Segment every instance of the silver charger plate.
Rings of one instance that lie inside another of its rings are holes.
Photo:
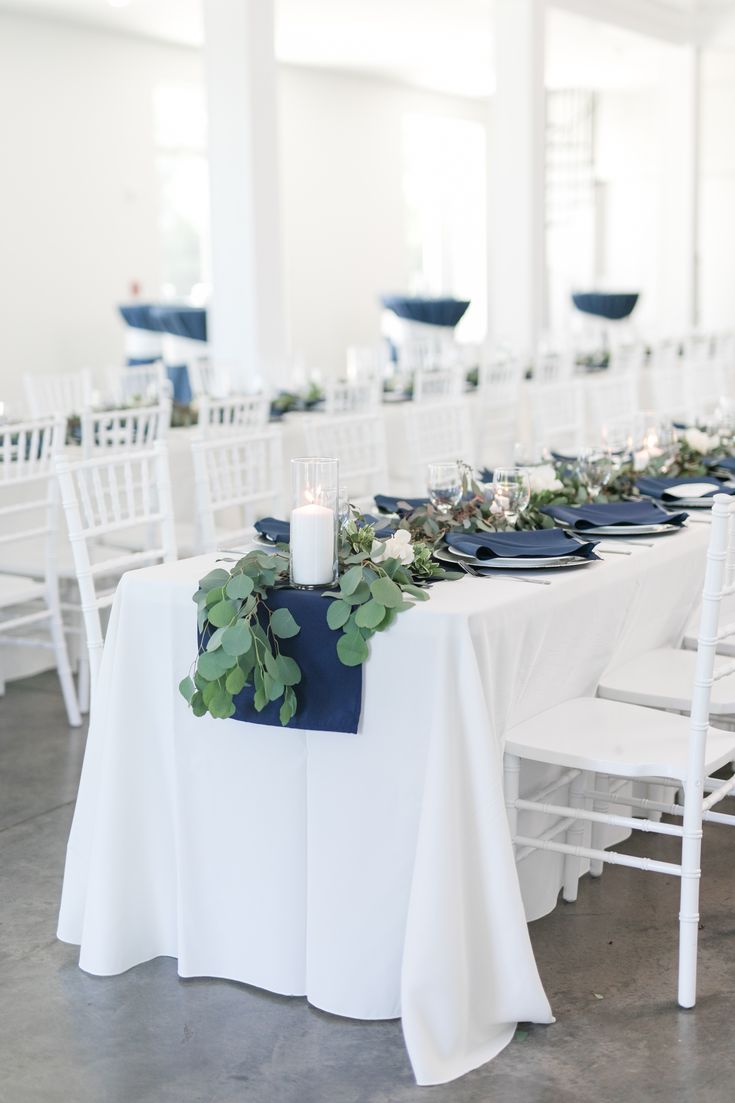
[[[496,558],[485,560],[481,560],[476,557],[466,553],[454,552],[447,548],[435,550],[433,554],[435,558],[444,562],[456,564],[462,560],[469,562],[475,570],[514,569],[518,570],[537,569],[560,569],[586,566],[599,560],[583,558],[578,556],[550,557],[545,558],[535,557]]]
[[[622,525],[606,526],[581,530],[575,529],[567,523],[559,523],[561,527],[579,537],[610,536],[663,535],[678,531],[685,526],[686,522],[680,525],[661,523],[646,525]]]

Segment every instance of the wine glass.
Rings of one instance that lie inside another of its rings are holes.
[[[454,461],[428,464],[427,482],[430,501],[439,513],[447,515],[458,505],[462,497],[462,478],[459,464]]]
[[[610,480],[613,472],[613,461],[609,451],[595,448],[584,448],[578,453],[575,464],[575,469],[580,480],[585,487],[591,500],[595,499]]]
[[[494,502],[501,508],[505,520],[509,527],[514,528],[519,518],[530,502],[530,485],[528,474],[523,470],[516,468],[496,468],[493,478]]]
[[[611,468],[611,477],[617,476],[626,462],[631,460],[634,446],[633,442],[634,438],[632,432],[627,433],[616,427],[609,428],[602,426],[602,451],[609,457]]]
[[[535,443],[516,442],[514,446],[514,463],[517,468],[528,469],[547,465],[551,463],[552,459],[548,449]]]

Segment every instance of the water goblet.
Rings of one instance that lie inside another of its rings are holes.
[[[449,515],[462,499],[462,478],[459,464],[455,462],[443,462],[428,464],[427,480],[428,492],[431,503],[440,514]]]
[[[517,468],[497,468],[494,473],[493,481],[494,501],[502,511],[506,522],[510,528],[514,528],[520,516],[529,504],[530,498],[530,484],[527,472]]]
[[[575,465],[579,479],[586,488],[589,498],[593,500],[598,497],[605,485],[609,482],[613,472],[613,465],[610,453],[600,449],[584,448],[578,454]]]

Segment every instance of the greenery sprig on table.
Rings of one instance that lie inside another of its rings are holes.
[[[279,544],[272,550],[255,550],[242,557],[231,569],[217,568],[201,579],[193,599],[197,606],[197,623],[201,641],[198,655],[188,675],[180,682],[179,689],[196,716],[228,718],[235,714],[234,698],[248,685],[254,688],[253,706],[260,713],[269,702],[280,702],[280,723],[287,726],[298,710],[297,688],[303,675],[296,660],[282,651],[282,642],[296,636],[301,630],[288,608],[271,609],[267,600],[272,591],[289,587],[288,545]],[[404,532],[383,540],[376,539],[374,527],[355,514],[341,531],[339,551],[340,574],[337,588],[325,591],[325,616],[329,627],[340,634],[336,641],[337,657],[346,667],[364,664],[369,654],[368,640],[376,633],[388,629],[400,614],[428,597],[427,586],[432,581],[462,577],[443,568],[431,558],[431,548]]]

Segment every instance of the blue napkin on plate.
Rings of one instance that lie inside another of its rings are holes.
[[[725,470],[731,474],[735,474],[735,456],[721,456],[719,457],[713,457],[705,458],[704,463],[709,468]]]
[[[377,494],[374,498],[375,503],[379,511],[383,513],[396,513],[404,515],[416,508],[426,505],[429,501],[428,497],[416,498],[408,498],[404,496],[397,496],[399,497]],[[411,508],[406,509],[406,505]]]
[[[301,669],[302,681],[295,688],[298,703],[297,712],[286,727],[293,729],[350,733],[357,733],[361,713],[363,677],[362,666],[345,667],[338,658],[336,644],[342,633],[329,628],[326,618],[328,604],[319,591],[277,589],[268,594],[267,603],[272,612],[280,608],[287,608],[300,626],[300,632],[294,637],[279,641],[281,651],[296,661]],[[281,701],[269,702],[261,712],[256,711],[253,704],[254,687],[248,684],[233,700],[236,710],[232,719],[282,729],[278,715]],[[198,646],[205,647],[212,629],[207,625],[203,633],[198,633]],[[265,615],[260,622],[265,626]]]
[[[595,553],[596,541],[579,542],[570,534],[560,529],[544,529],[494,533],[473,533],[451,532],[445,536],[448,547],[467,554],[472,554],[479,560],[490,560],[494,558],[514,558],[519,557],[550,558],[564,556],[573,556],[591,559],[598,558]]]
[[[625,525],[637,525],[646,526],[656,524],[681,525],[688,516],[687,512],[668,513],[653,501],[622,501],[620,502],[592,504],[573,507],[558,505],[545,506],[541,511],[558,521],[569,525],[576,531],[606,526]]]
[[[718,493],[735,494],[735,488],[723,486],[721,482],[712,476],[698,476],[658,478],[642,476],[637,479],[637,486],[640,493],[659,499],[665,502],[675,502],[680,500],[676,497],[672,497],[668,492],[671,488],[691,484],[701,484],[706,483],[712,485],[712,491],[702,497],[706,498]]]
[[[254,528],[259,533],[275,543],[290,543],[290,522],[268,517],[255,522]],[[365,524],[375,524],[375,535],[381,539],[385,539],[393,535],[395,531],[393,526],[382,524],[379,519],[369,516],[365,516]]]

